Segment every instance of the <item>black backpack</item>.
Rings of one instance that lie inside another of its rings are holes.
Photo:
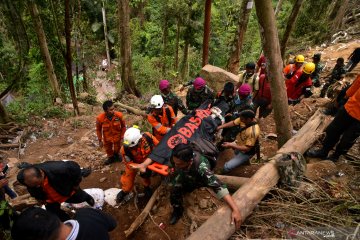
[[[214,143],[204,138],[200,137],[199,137],[195,139],[190,143],[192,147],[195,154],[195,155],[194,159],[195,163],[199,164],[200,156],[201,155],[207,158],[210,164],[211,170],[215,168],[216,166],[217,158],[219,154],[219,151]]]
[[[145,137],[146,140],[150,146],[151,150],[153,149],[154,145],[153,140],[148,134],[144,133],[143,132],[142,136]],[[133,160],[134,159],[133,155],[130,150],[129,147],[126,147],[124,146],[125,155],[129,157],[129,158]]]

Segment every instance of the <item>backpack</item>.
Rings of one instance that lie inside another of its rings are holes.
[[[219,156],[219,151],[214,143],[204,138],[200,137],[194,139],[190,144],[195,154],[194,161],[199,164],[200,156],[201,155],[207,158],[210,164],[210,166],[211,170],[215,168],[217,160],[218,154]]]
[[[146,140],[147,142],[150,146],[151,150],[153,149],[154,145],[153,140],[148,134],[144,133],[142,135]],[[133,160],[134,158],[134,157],[129,148],[130,147],[126,147],[124,146],[125,155],[129,157],[129,158]]]
[[[280,178],[278,183],[279,187],[290,188],[299,186],[305,173],[306,169],[306,161],[302,154],[297,152],[289,152],[291,153],[286,153],[282,154],[283,156],[276,162],[276,166],[277,166]]]

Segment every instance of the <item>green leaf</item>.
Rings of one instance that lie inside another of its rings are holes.
[[[92,24],[91,27],[91,28],[93,32],[97,32],[102,26],[104,24],[97,22],[96,22]]]

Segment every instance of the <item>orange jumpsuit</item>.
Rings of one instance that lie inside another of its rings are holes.
[[[152,139],[152,144],[147,141],[146,137],[142,136],[137,145],[133,147],[128,148],[128,152],[131,154],[127,154],[127,151],[125,151],[125,147],[123,145],[120,151],[123,160],[125,164],[125,172],[121,175],[120,180],[122,187],[123,192],[130,192],[133,188],[136,175],[137,171],[132,169],[130,166],[130,163],[142,163],[146,159],[153,149],[159,142],[153,135],[146,131],[147,136]],[[143,180],[143,184],[145,187],[150,186],[150,179],[151,173],[148,169],[144,174],[140,174]]]
[[[96,133],[99,141],[103,141],[105,150],[109,158],[115,154],[119,154],[120,149],[126,128],[126,125],[121,112],[115,112],[111,120],[106,116],[106,113],[102,113],[97,116],[96,121]]]
[[[153,135],[160,141],[167,132],[175,125],[176,121],[176,117],[173,110],[171,106],[165,104],[162,108],[162,114],[156,116],[154,112],[151,113],[147,115],[148,122],[152,125],[153,129]],[[166,115],[170,115],[169,117]],[[169,112],[169,114],[166,113]]]

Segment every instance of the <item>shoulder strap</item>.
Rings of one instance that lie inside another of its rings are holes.
[[[143,133],[143,138],[144,136],[146,140],[149,144],[152,151],[154,144],[153,140],[147,133]]]
[[[241,127],[239,125],[239,133],[245,130],[250,127],[255,126],[253,125],[259,124],[257,122],[253,122],[248,125],[243,127]]]
[[[170,127],[171,125],[171,121],[172,123],[171,119],[172,121],[170,109],[171,108],[167,107],[165,109],[166,114],[169,124]]]

